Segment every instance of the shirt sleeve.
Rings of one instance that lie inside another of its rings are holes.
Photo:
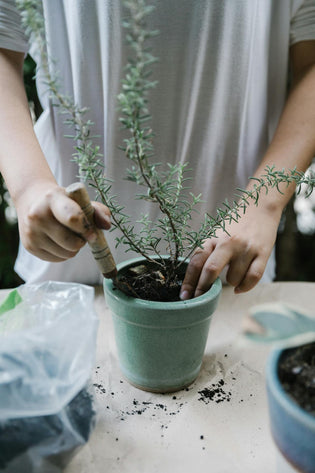
[[[20,52],[26,53],[29,49],[28,40],[24,30],[21,24],[21,17],[19,12],[16,6],[15,0],[0,0],[0,48],[3,48]]]
[[[294,15],[291,20],[290,41],[290,46],[298,42],[308,40],[315,40],[315,0],[304,0],[296,11]]]

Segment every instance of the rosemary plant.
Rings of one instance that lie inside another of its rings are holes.
[[[47,50],[44,23],[40,0],[17,0],[21,13],[23,24],[31,39],[37,43],[41,58],[41,65],[48,89],[54,104],[60,107],[60,111],[67,114],[66,122],[75,132],[70,136],[75,142],[73,158],[78,164],[80,177],[96,190],[96,198],[109,207],[112,215],[113,228],[120,230],[120,235],[116,237],[117,245],[124,244],[127,250],[132,250],[152,262],[152,255],[159,256],[155,263],[163,270],[168,284],[172,284],[180,267],[207,238],[216,237],[217,231],[222,229],[227,232],[227,225],[233,221],[237,222],[251,202],[258,203],[261,192],[268,193],[268,188],[277,188],[281,193],[280,184],[288,186],[294,182],[298,187],[306,183],[310,195],[315,185],[314,176],[301,173],[294,169],[287,172],[277,170],[273,167],[267,167],[264,174],[254,182],[251,190],[238,189],[237,199],[230,204],[226,201],[214,216],[206,214],[200,227],[197,231],[191,229],[189,223],[193,211],[197,210],[202,195],[194,195],[189,191],[188,164],[168,164],[166,170],[152,159],[154,152],[153,141],[154,135],[150,126],[149,97],[150,90],[156,86],[156,81],[150,79],[151,69],[157,60],[149,47],[150,39],[159,32],[148,29],[146,19],[154,8],[145,4],[145,0],[124,0],[123,4],[129,16],[123,23],[132,58],[128,60],[118,99],[121,115],[120,122],[128,134],[121,147],[130,163],[125,177],[139,185],[140,193],[135,197],[147,200],[158,206],[161,216],[156,222],[152,222],[147,215],[139,216],[139,222],[142,226],[140,232],[136,232],[130,217],[126,215],[123,206],[112,193],[112,183],[105,173],[102,156],[99,147],[93,144],[93,123],[86,118],[88,109],[77,106],[71,97],[66,96],[61,93],[58,80],[50,71]],[[161,247],[165,247],[165,242],[169,253],[168,261],[161,257]]]

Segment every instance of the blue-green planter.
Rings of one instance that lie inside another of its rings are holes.
[[[267,388],[269,407],[271,429],[273,437],[278,448],[285,459],[288,466],[285,471],[295,471],[303,473],[315,473],[315,417],[304,410],[286,393],[281,384],[278,377],[278,364],[284,350],[276,350],[272,354],[268,362],[267,369]],[[292,465],[293,469],[288,465]]]
[[[141,389],[153,392],[172,392],[185,388],[195,380],[200,370],[208,334],[212,314],[216,308],[222,287],[221,282],[218,278],[208,292],[200,297],[187,301],[167,302],[148,301],[127,296],[119,290],[113,288],[112,280],[104,280],[104,288],[106,301],[112,313],[118,354],[121,370],[125,378],[133,385]],[[118,266],[118,271],[144,262],[143,258],[136,258],[123,263]]]

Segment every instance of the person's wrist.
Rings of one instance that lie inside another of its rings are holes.
[[[54,178],[42,178],[33,180],[27,183],[14,191],[16,192],[11,196],[18,213],[20,208],[24,208],[28,201],[33,201],[36,199],[44,198],[48,192],[52,192],[59,187]]]
[[[266,213],[274,218],[280,218],[282,213],[295,191],[295,184],[291,183],[289,186],[285,183],[281,183],[278,188],[274,187],[269,187],[261,192],[256,206],[253,200],[250,205],[251,208],[254,207],[258,208],[262,212]],[[248,190],[253,190],[253,187],[249,187]]]

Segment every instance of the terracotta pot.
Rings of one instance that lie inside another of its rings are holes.
[[[200,370],[206,344],[212,314],[216,308],[222,287],[221,281],[217,279],[207,293],[199,297],[187,301],[169,302],[148,301],[127,296],[119,290],[114,288],[111,280],[104,280],[104,288],[106,301],[112,313],[119,361],[122,373],[131,384],[141,389],[153,392],[172,392],[185,388],[195,380]],[[144,258],[136,258],[123,263],[118,266],[119,272],[129,267],[144,263]]]

